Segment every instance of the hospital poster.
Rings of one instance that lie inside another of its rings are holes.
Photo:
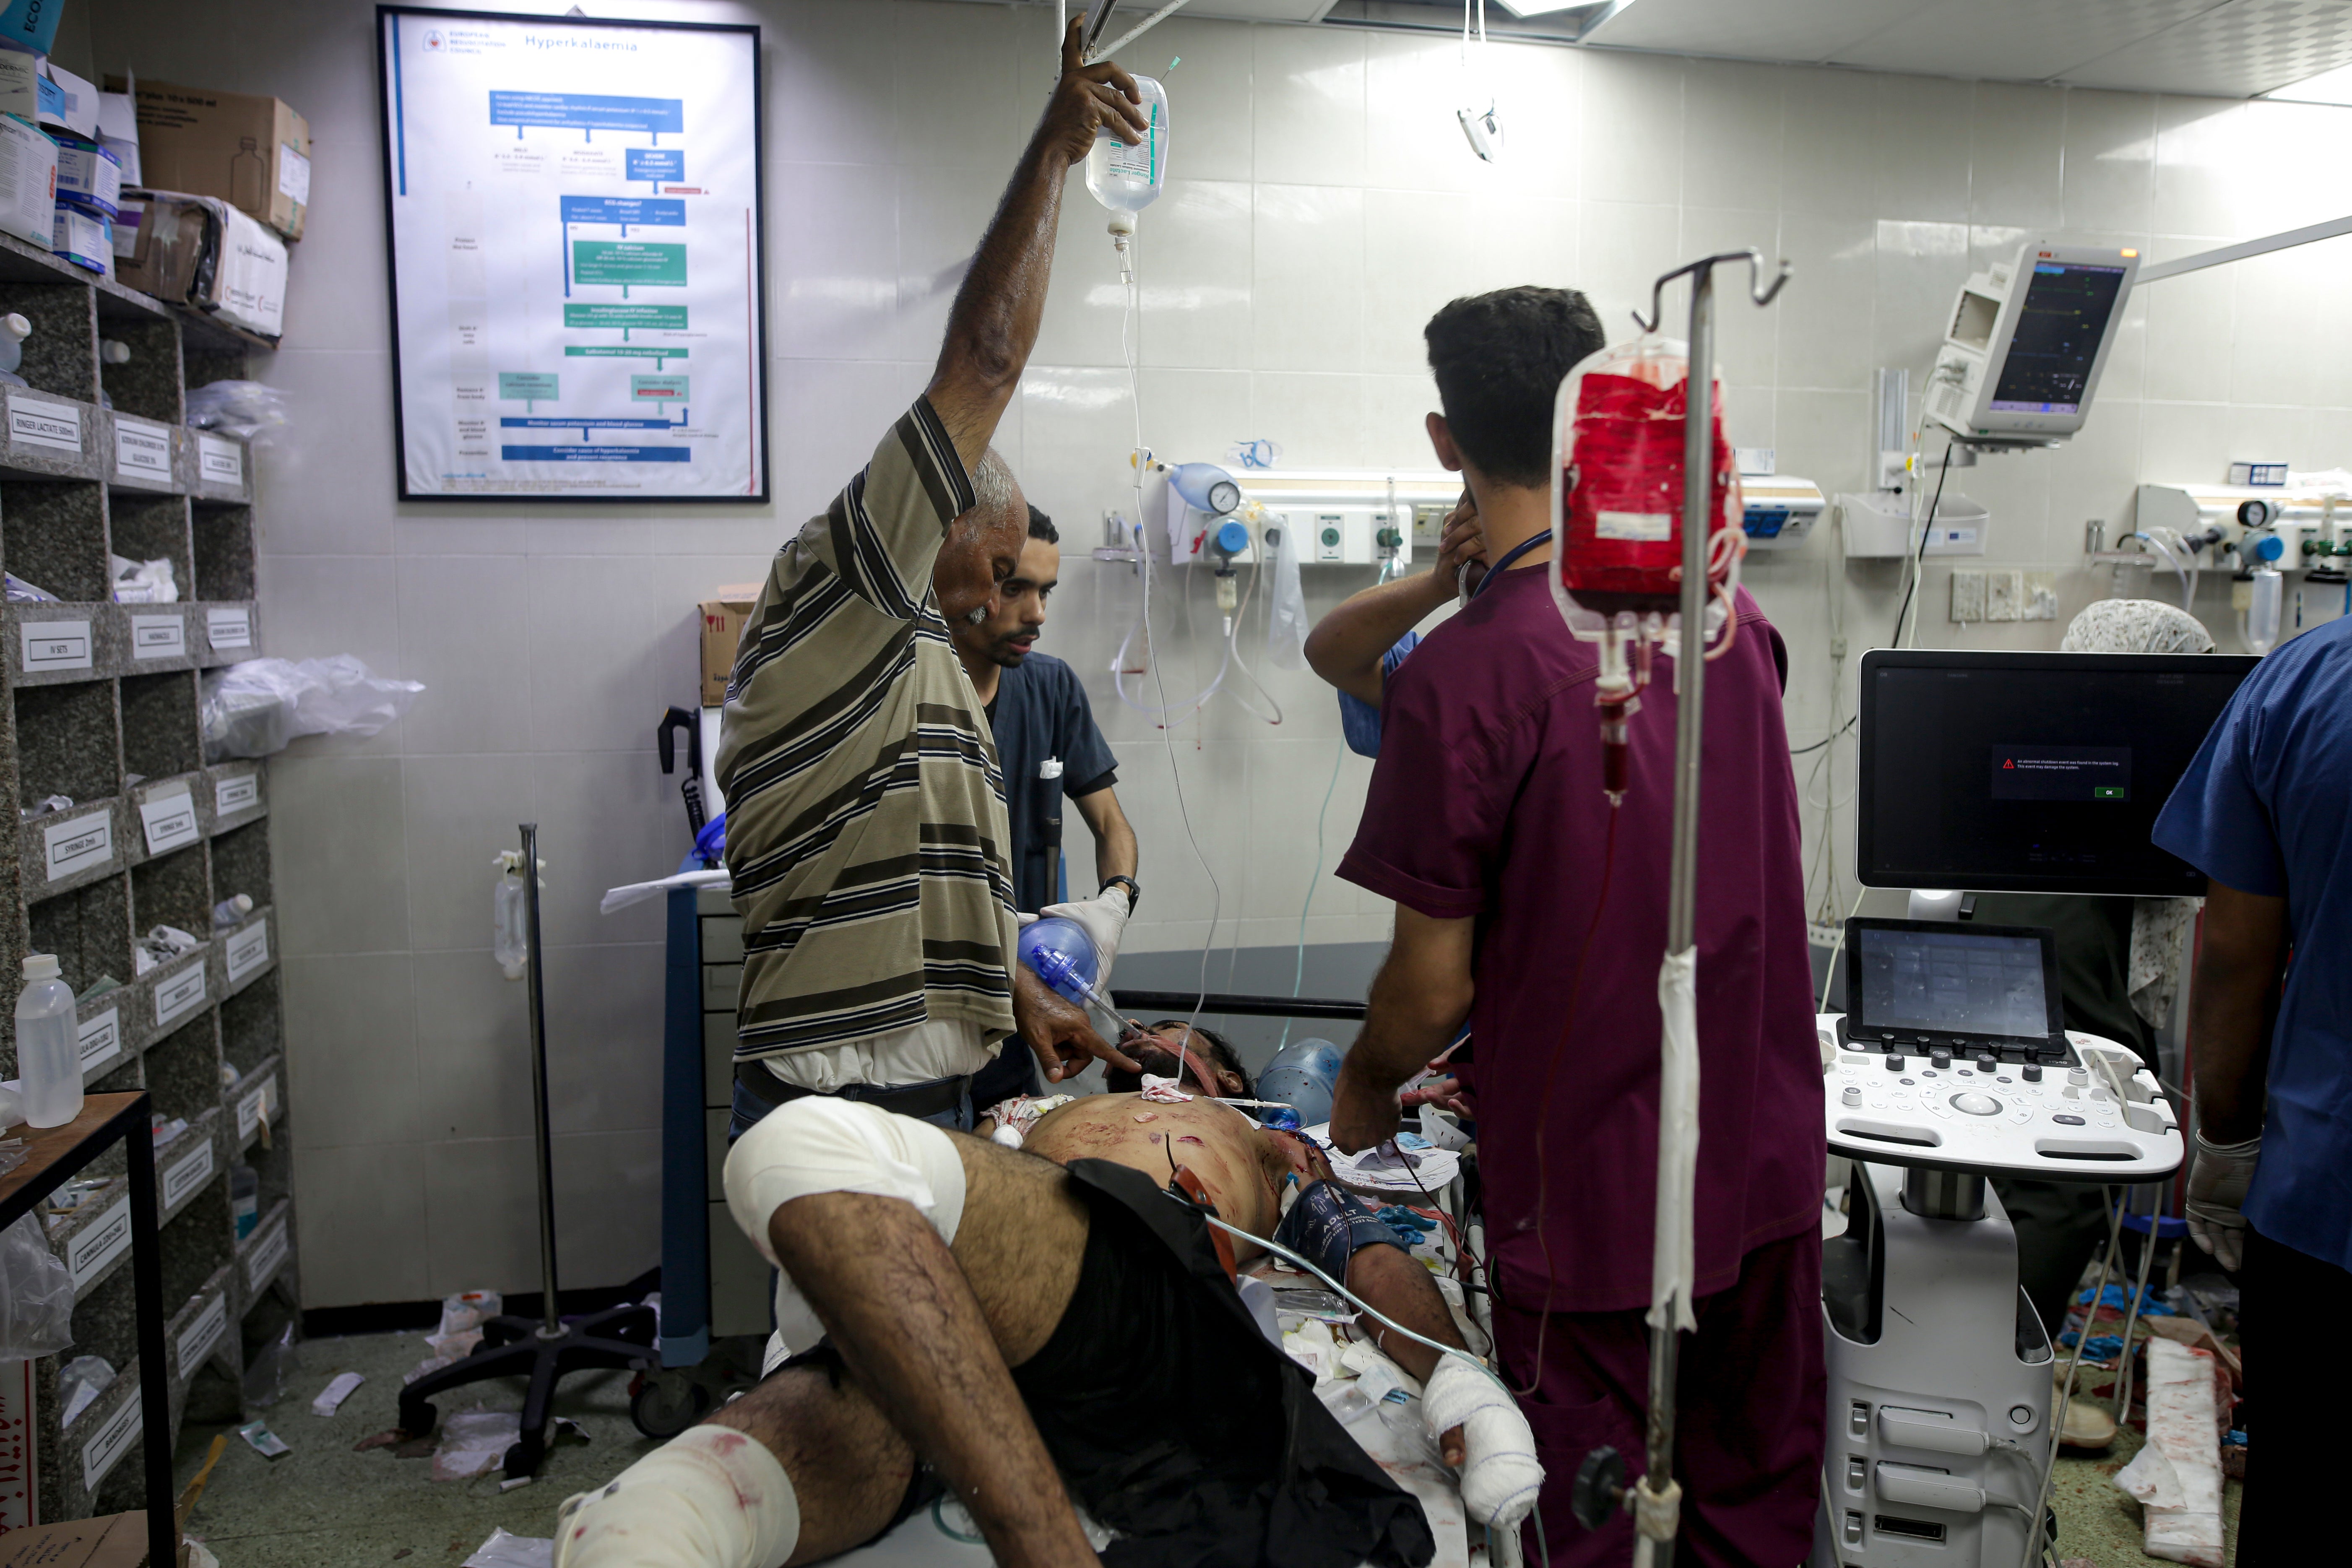
[[[380,6],[378,12],[402,500],[765,500],[768,493],[761,247],[759,30],[753,26],[627,23]]]

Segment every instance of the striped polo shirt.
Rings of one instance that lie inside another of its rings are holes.
[[[969,1021],[992,1040],[1013,1029],[1008,967],[1016,935],[1006,852],[1009,836],[996,753],[982,706],[952,648],[931,592],[931,571],[950,522],[976,503],[971,479],[935,411],[921,398],[882,439],[866,468],[780,551],[745,625],[729,686],[715,773],[727,805],[726,859],[745,931],[736,1059],[772,1058],[901,1030],[931,1019]]]

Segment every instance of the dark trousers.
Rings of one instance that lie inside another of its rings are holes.
[[[2327,1554],[2318,1547],[2337,1529],[2342,1441],[2336,1401],[2291,1386],[2288,1373],[2305,1355],[2296,1341],[2352,1300],[2352,1272],[2263,1236],[2250,1227],[2245,1234],[2240,1321],[2242,1352],[2247,1366],[2249,1452],[2235,1560],[2240,1568],[2317,1562]]]
[[[1811,1548],[1824,1440],[1826,1380],[1821,1301],[1821,1240],[1811,1229],[1748,1252],[1734,1286],[1694,1302],[1698,1331],[1683,1338],[1678,1363],[1675,1473],[1685,1489],[1675,1563],[1685,1568],[1797,1568]],[[1623,1458],[1629,1482],[1643,1471],[1649,1352],[1643,1310],[1550,1315],[1535,1393],[1520,1399],[1548,1478],[1540,1505],[1552,1568],[1616,1567],[1631,1560],[1633,1531],[1630,1515],[1619,1514],[1599,1531],[1587,1533],[1570,1513],[1570,1481],[1591,1449],[1606,1443]],[[1497,1305],[1495,1323],[1502,1365],[1514,1388],[1528,1385],[1543,1315]],[[1529,1563],[1540,1562],[1533,1530],[1522,1539]]]
[[[2086,1266],[2095,1258],[2108,1236],[2107,1188],[2095,1183],[2060,1183],[1995,1177],[1991,1183],[2014,1229],[2020,1285],[2053,1340],[2063,1330],[2069,1295],[2078,1289]]]

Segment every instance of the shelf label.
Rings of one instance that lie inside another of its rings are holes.
[[[249,610],[243,607],[229,609],[208,609],[205,614],[208,645],[215,650],[252,647]]]
[[[173,477],[170,432],[167,426],[134,420],[118,415],[116,426],[116,470],[118,479],[150,480],[168,484]]]
[[[184,1379],[216,1348],[225,1332],[227,1314],[227,1300],[225,1293],[215,1297],[178,1335],[176,1345],[180,1376]]]
[[[211,1141],[208,1134],[200,1147],[164,1171],[163,1178],[163,1203],[167,1209],[201,1185],[214,1172],[214,1157]]]
[[[199,960],[158,983],[154,994],[156,1023],[159,1028],[202,1004],[206,997],[206,978],[205,963]]]
[[[113,1259],[128,1249],[131,1241],[130,1199],[127,1194],[115,1201],[101,1217],[75,1235],[67,1245],[67,1263],[78,1295]]]
[[[57,880],[110,861],[113,856],[110,813],[100,811],[45,828],[45,847],[48,880]]]
[[[118,1008],[110,1007],[78,1025],[79,1064],[85,1075],[110,1062],[121,1052],[122,1047]]]
[[[234,442],[210,435],[199,434],[198,438],[201,479],[205,483],[241,488],[243,481],[243,449]]]
[[[215,815],[223,817],[251,808],[257,804],[259,774],[247,772],[232,777],[218,779],[215,784]]]
[[[7,396],[9,437],[12,445],[38,447],[79,454],[82,448],[79,406],[28,398],[12,390]]]
[[[36,620],[21,623],[22,665],[26,673],[92,668],[93,660],[89,620]]]
[[[176,614],[165,615],[134,615],[131,616],[132,657],[135,660],[184,657],[186,653],[184,617]]]
[[[157,855],[197,840],[201,836],[192,795],[188,789],[182,788],[147,799],[140,807],[149,854]]]
[[[240,1140],[249,1137],[264,1121],[275,1100],[275,1076],[274,1072],[257,1087],[241,1098],[236,1106],[238,1135]]]
[[[268,1284],[288,1253],[289,1240],[286,1223],[282,1219],[256,1242],[247,1264],[247,1277],[249,1291],[257,1293]]]
[[[106,1474],[141,1432],[142,1400],[135,1385],[130,1395],[83,1447],[82,1459],[85,1489],[94,1492]]]
[[[227,979],[233,985],[266,965],[269,958],[268,924],[266,918],[231,936],[226,943],[226,965]]]

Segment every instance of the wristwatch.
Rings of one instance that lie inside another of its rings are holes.
[[[1130,917],[1139,904],[1140,893],[1139,884],[1132,878],[1118,874],[1104,879],[1097,890],[1097,898],[1114,885],[1123,885],[1129,894],[1129,913]]]

